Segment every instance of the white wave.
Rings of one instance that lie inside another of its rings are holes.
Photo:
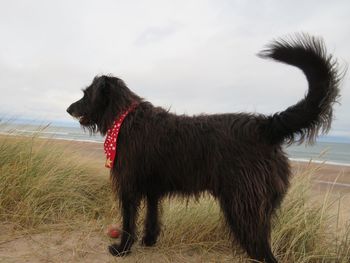
[[[310,159],[293,158],[289,158],[290,161],[304,162],[307,163],[312,162],[310,163],[315,163],[329,165],[347,166],[349,166],[350,168],[350,164],[348,163],[338,162],[330,161],[326,161]]]
[[[55,137],[53,138],[49,138],[52,139],[60,140],[69,141],[84,142],[95,143],[99,143],[101,144],[105,142],[97,140],[90,139],[92,140],[88,139],[79,139],[65,138]],[[42,138],[48,138],[46,137],[39,137]]]
[[[33,130],[22,130],[16,129],[13,131],[23,133],[27,133],[36,134],[36,133],[41,134],[45,134],[62,135],[67,135],[71,134],[67,132],[49,131]]]

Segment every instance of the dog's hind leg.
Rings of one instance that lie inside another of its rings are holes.
[[[259,211],[252,206],[244,202],[242,198],[235,197],[231,194],[229,198],[222,194],[219,198],[220,204],[231,232],[234,237],[245,250],[252,259],[268,263],[278,263],[271,250],[270,243],[270,235],[271,229],[270,224],[271,214],[266,208],[263,214],[259,213]],[[251,205],[252,200],[250,200]]]
[[[126,194],[121,196],[122,213],[123,221],[123,228],[122,233],[121,240],[120,244],[114,244],[109,247],[109,251],[112,255],[117,256],[123,256],[129,253],[132,246],[136,238],[135,232],[136,226],[136,221],[138,212],[138,208],[140,203],[140,198],[135,198],[135,195],[132,199]]]
[[[152,246],[156,243],[158,236],[160,232],[159,211],[158,206],[159,200],[158,196],[154,195],[148,195],[147,198],[147,210],[145,222],[145,232],[142,240],[142,244],[146,246]]]

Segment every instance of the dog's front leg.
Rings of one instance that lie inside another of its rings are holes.
[[[121,201],[122,206],[123,228],[122,233],[121,240],[120,244],[113,244],[109,246],[109,251],[112,255],[117,256],[122,256],[126,255],[131,252],[130,250],[136,238],[135,234],[136,222],[138,212],[138,208],[140,203],[140,199],[138,197],[135,201],[135,198],[132,199],[123,195]]]

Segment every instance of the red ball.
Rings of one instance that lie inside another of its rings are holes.
[[[107,235],[112,238],[118,238],[120,236],[120,232],[118,228],[119,227],[114,226],[116,225],[112,225],[108,227],[107,231]]]

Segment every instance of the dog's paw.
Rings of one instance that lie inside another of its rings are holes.
[[[128,255],[131,252],[130,249],[125,249],[125,247],[120,247],[122,246],[115,244],[113,244],[109,246],[108,249],[111,255],[121,257]]]
[[[157,237],[150,235],[145,235],[142,239],[141,244],[144,246],[152,246],[156,244],[157,238]]]

